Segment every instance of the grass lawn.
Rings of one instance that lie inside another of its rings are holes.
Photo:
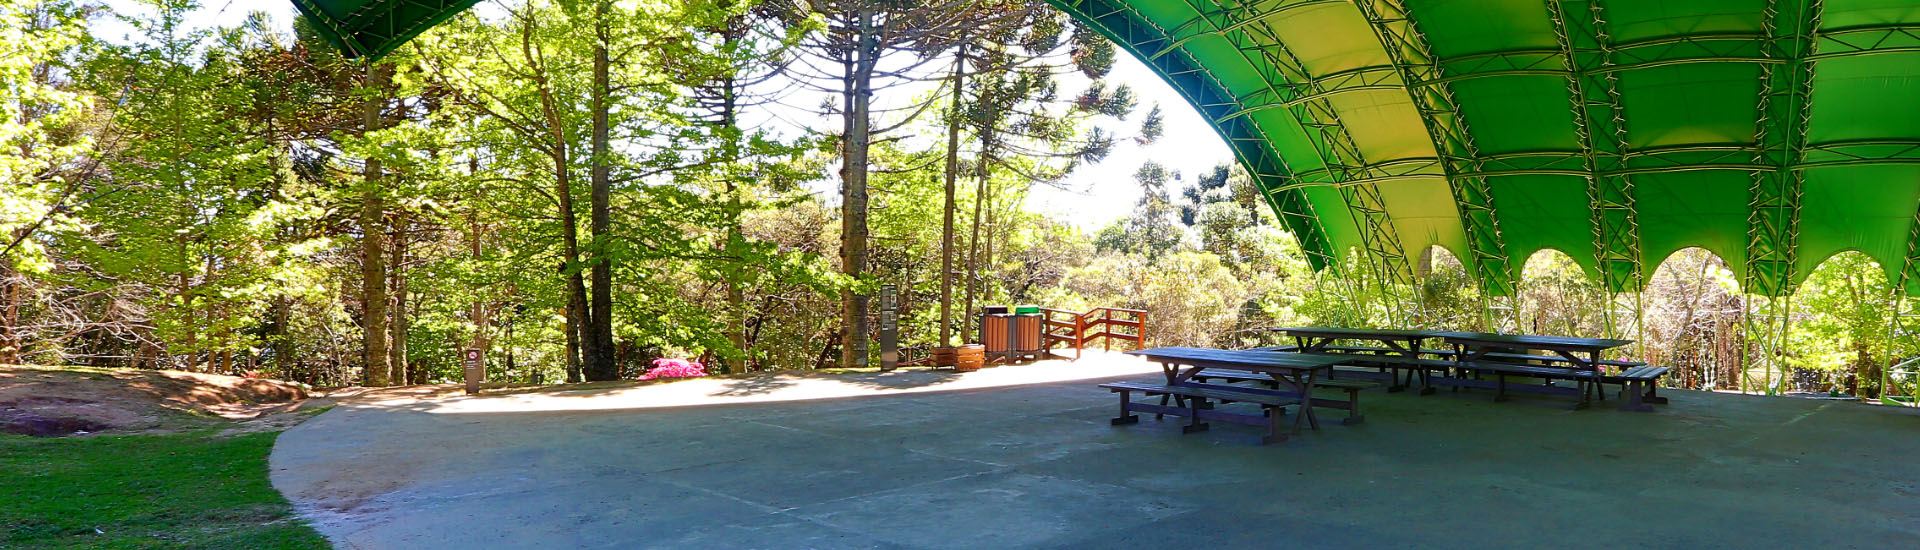
[[[266,432],[220,437],[212,429],[182,434],[79,438],[33,438],[0,433],[0,549],[85,548],[328,549],[327,540],[294,516],[290,504],[269,484],[267,458],[278,432]]]

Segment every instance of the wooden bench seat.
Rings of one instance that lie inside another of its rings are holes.
[[[1336,368],[1334,376],[1377,380],[1389,383],[1387,391],[1392,394],[1403,391],[1414,384],[1417,376],[1421,382],[1421,395],[1430,395],[1435,392],[1430,381],[1430,373],[1436,370],[1444,372],[1457,364],[1449,359],[1436,359],[1387,355],[1362,355],[1356,354],[1349,357],[1346,366],[1380,369],[1374,372],[1355,371],[1350,369]],[[1402,371],[1406,374],[1404,382],[1401,376]]]
[[[1442,378],[1442,383],[1457,388],[1465,386],[1496,389],[1494,400],[1498,402],[1508,401],[1508,391],[1565,395],[1576,395],[1580,398],[1575,409],[1589,408],[1591,396],[1600,393],[1598,389],[1600,380],[1597,372],[1576,368],[1515,364],[1484,361],[1453,362],[1460,374],[1494,375],[1495,381],[1490,382],[1476,378],[1467,378],[1463,376],[1448,376]],[[1576,382],[1576,388],[1545,385],[1508,385],[1508,377],[1522,377],[1552,380],[1568,380]]]
[[[1199,371],[1192,380],[1203,382],[1210,380],[1224,380],[1230,382],[1257,382],[1276,388],[1278,384],[1271,376],[1261,373],[1233,369],[1215,368],[1209,368]],[[1315,381],[1315,387],[1334,388],[1354,391],[1378,386],[1377,383],[1353,380],[1323,379]]]
[[[1268,443],[1286,440],[1286,435],[1279,431],[1277,419],[1286,413],[1285,406],[1296,404],[1298,396],[1292,392],[1244,387],[1188,383],[1170,385],[1138,382],[1111,382],[1098,385],[1120,395],[1120,415],[1110,422],[1115,425],[1132,424],[1140,421],[1135,412],[1187,416],[1190,423],[1182,428],[1185,434],[1209,429],[1204,420],[1216,420],[1233,423],[1268,427],[1271,431],[1261,442]],[[1314,407],[1327,407],[1347,410],[1349,414],[1341,423],[1351,425],[1363,422],[1364,418],[1359,411],[1357,391],[1373,385],[1342,381],[1328,381],[1324,384],[1316,381],[1315,386],[1341,389],[1347,392],[1347,400],[1308,397]],[[1260,406],[1262,414],[1257,416],[1214,410],[1211,401],[1226,403],[1252,403]],[[1136,392],[1149,396],[1176,396],[1182,399],[1174,406],[1132,401],[1131,394]],[[1313,429],[1319,429],[1317,420],[1311,416],[1307,418]],[[1235,373],[1265,377],[1257,373],[1220,369]]]
[[[1668,374],[1672,370],[1667,367],[1642,366],[1628,368],[1617,374],[1602,376],[1602,381],[1621,384],[1622,410],[1642,412],[1649,412],[1653,410],[1651,404],[1665,404],[1669,401],[1665,397],[1657,396],[1656,391],[1658,379]]]
[[[1385,355],[1399,353],[1396,349],[1374,346],[1342,345],[1329,345],[1320,349],[1324,352],[1338,354],[1367,355]],[[1452,350],[1442,349],[1422,348],[1417,354],[1423,356],[1451,357],[1456,353]]]
[[[1254,393],[1201,385],[1171,385],[1135,382],[1113,382],[1100,384],[1099,386],[1117,392],[1123,391],[1138,392],[1148,395],[1175,395],[1211,399],[1225,403],[1246,402],[1274,406],[1281,406],[1292,402],[1288,397],[1266,393]]]
[[[1191,380],[1202,383],[1208,380],[1222,380],[1232,382],[1251,381],[1266,385],[1270,390],[1254,390],[1247,388],[1228,386],[1210,386],[1203,388],[1209,391],[1221,391],[1247,393],[1251,390],[1258,395],[1280,395],[1284,398],[1290,398],[1292,393],[1279,388],[1279,383],[1266,374],[1241,370],[1218,368],[1201,369]],[[1319,379],[1314,382],[1314,388],[1336,389],[1347,393],[1346,400],[1335,400],[1312,398],[1313,406],[1346,409],[1349,415],[1342,420],[1343,425],[1351,425],[1365,422],[1359,410],[1358,391],[1375,387],[1378,383],[1352,380]],[[1172,392],[1160,392],[1147,395],[1175,394]],[[1191,388],[1194,386],[1175,386],[1183,388]],[[1124,382],[1114,384],[1137,384]]]
[[[1279,433],[1277,420],[1284,412],[1284,405],[1293,400],[1277,394],[1240,392],[1189,385],[1169,385],[1133,382],[1113,382],[1098,385],[1120,395],[1119,415],[1111,420],[1112,425],[1134,424],[1140,420],[1135,412],[1146,412],[1158,415],[1170,414],[1189,417],[1188,425],[1182,427],[1183,434],[1208,430],[1211,426],[1205,421],[1214,420],[1269,428],[1270,434],[1262,440],[1263,444],[1285,440],[1285,435]],[[1262,410],[1259,416],[1240,414],[1214,410],[1210,399],[1226,403],[1241,402],[1258,404]],[[1132,401],[1131,396],[1135,391],[1147,396],[1179,396],[1176,406],[1139,402]]]
[[[1555,355],[1536,355],[1513,353],[1497,353],[1487,353],[1483,357],[1503,362],[1535,362],[1558,363],[1570,363],[1566,358]],[[1625,368],[1644,366],[1643,362],[1621,360],[1603,359],[1597,362],[1602,365]]]

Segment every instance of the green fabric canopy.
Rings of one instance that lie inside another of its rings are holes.
[[[475,4],[479,0],[293,0],[293,4],[314,22],[314,27],[330,42],[341,49],[348,58],[368,57],[378,59],[422,32]]]
[[[1748,292],[1783,295],[1832,254],[1855,249],[1878,261],[1913,294],[1920,290],[1914,257],[1916,207],[1920,205],[1920,18],[1920,0],[1049,0],[1145,61],[1211,121],[1320,268],[1364,250],[1371,268],[1394,280],[1409,278],[1408,258],[1436,244],[1457,255],[1491,292],[1505,295],[1530,254],[1549,248],[1565,252],[1613,290],[1636,290],[1666,256],[1683,247],[1702,246],[1728,261]]]

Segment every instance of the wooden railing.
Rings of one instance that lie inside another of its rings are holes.
[[[1134,349],[1145,349],[1145,328],[1147,324],[1147,312],[1141,310],[1101,307],[1085,312],[1076,312],[1042,307],[1044,347],[1050,351],[1060,346],[1075,349],[1075,359],[1079,358],[1080,352],[1091,342],[1099,338],[1103,349],[1111,350],[1114,340],[1134,343]],[[1116,326],[1130,330],[1116,330]]]

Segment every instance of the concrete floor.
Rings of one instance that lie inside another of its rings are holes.
[[[1566,400],[1489,402],[1487,393],[1361,394],[1368,421],[1358,427],[1323,421],[1324,430],[1274,446],[1256,446],[1258,429],[1216,423],[1210,432],[1182,435],[1175,419],[1112,428],[1115,398],[1086,379],[935,393],[942,387],[968,387],[965,377],[923,373],[858,384],[869,397],[779,401],[807,384],[732,381],[730,394],[695,385],[648,386],[650,393],[703,392],[706,400],[758,402],[727,405],[641,408],[606,393],[348,403],[281,435],[272,457],[273,482],[341,548],[904,548],[1395,547],[1920,548],[1920,411],[1835,402],[1675,391],[1657,414],[1568,410]],[[1005,379],[1061,379],[1060,371],[1152,380],[1151,366],[1105,355],[1070,367],[1050,364],[982,370]]]

